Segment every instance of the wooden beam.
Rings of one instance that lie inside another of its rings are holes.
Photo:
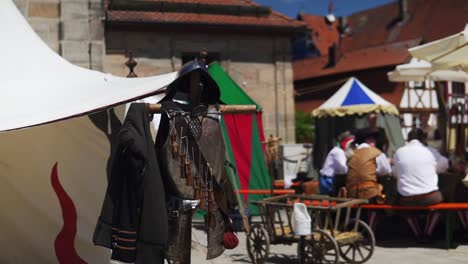
[[[399,108],[399,110],[400,114],[409,113],[439,113],[439,109],[431,108]]]
[[[257,111],[256,105],[220,105],[220,112],[223,113],[256,113]],[[153,113],[160,113],[161,105],[162,104],[150,104],[150,112]]]

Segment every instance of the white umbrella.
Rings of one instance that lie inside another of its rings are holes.
[[[430,62],[433,66],[433,68],[442,69],[464,68],[468,67],[468,23],[465,27],[464,31],[448,37],[438,40],[419,46],[409,49],[412,56]]]
[[[388,77],[390,81],[395,82],[422,81],[428,80],[437,81],[447,81],[464,82],[468,82],[468,75],[465,71],[459,70],[447,70],[435,69],[430,62],[418,59],[414,58],[407,64],[398,65],[394,71],[388,73]]]

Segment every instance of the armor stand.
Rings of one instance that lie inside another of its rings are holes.
[[[192,210],[187,210],[189,211],[184,212],[179,215],[179,219],[178,223],[179,227],[184,227],[186,228],[182,228],[184,234],[180,234],[181,238],[181,242],[179,245],[179,255],[180,255],[182,259],[175,259],[171,262],[174,264],[190,264],[191,262],[191,234],[192,218],[192,214],[193,216]]]

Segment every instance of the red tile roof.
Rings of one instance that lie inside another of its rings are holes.
[[[350,36],[343,37],[342,46],[343,51],[359,49],[366,47],[407,40],[421,37],[424,42],[428,42],[454,34],[463,30],[468,20],[468,4],[467,0],[408,0],[408,11],[409,17],[404,23],[398,23],[399,9],[398,1],[351,15],[348,19],[348,24],[352,32]]]
[[[408,0],[408,18],[402,22],[399,18],[399,1],[394,2],[351,15],[346,19],[350,30],[340,41],[340,52],[344,55],[335,67],[324,68],[328,61],[327,57],[308,59],[294,62],[294,80],[301,80],[350,71],[363,70],[391,64],[399,64],[407,58],[408,54],[405,50],[393,50],[389,47],[398,47],[405,41],[410,47],[419,44],[412,41],[419,39],[423,42],[428,42],[454,34],[463,30],[468,20],[468,0]],[[324,41],[318,45],[323,45],[318,49],[329,51],[322,46],[333,44],[338,32],[338,28],[334,26],[335,32],[324,30],[322,22],[319,21],[317,16],[310,16],[302,14],[309,27],[321,33]]]
[[[332,25],[326,24],[325,17],[321,16],[312,15],[301,13],[299,15],[299,19],[305,22],[312,38],[315,44],[321,55],[328,55],[328,50],[330,46],[338,41],[339,35],[337,28],[339,22],[335,21]]]
[[[367,48],[354,51],[350,51],[343,54],[338,60],[335,66],[327,68],[328,60],[328,56],[322,56],[320,57],[294,61],[293,63],[294,79],[295,81],[342,73],[368,69],[400,64],[406,62],[410,57],[407,49],[416,45],[421,41],[419,39],[407,41],[389,44],[381,46]]]
[[[114,22],[147,23],[178,24],[187,24],[196,25],[198,24],[207,25],[250,26],[251,27],[259,26],[266,27],[291,28],[300,28],[305,27],[305,23],[293,19],[274,11],[270,11],[266,14],[256,16],[254,15],[218,14],[213,13],[175,12],[141,11],[119,10],[109,10],[107,12],[107,22]],[[261,6],[249,0],[202,0],[195,3],[209,5],[239,7],[245,6],[254,8]],[[145,0],[148,2],[165,2],[185,4],[194,4],[194,2],[189,0],[166,0],[162,1],[154,0]]]

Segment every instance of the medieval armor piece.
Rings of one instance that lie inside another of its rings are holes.
[[[227,210],[235,204],[231,183],[228,179],[225,164],[225,150],[224,141],[219,121],[220,112],[211,105],[219,103],[220,91],[216,83],[209,74],[205,65],[200,61],[194,60],[182,66],[175,81],[169,85],[167,94],[161,103],[161,120],[156,142],[156,147],[163,177],[167,200],[181,199],[180,200],[200,199],[199,208],[206,211],[205,222],[208,238],[207,260],[220,256],[224,250],[223,237],[228,221]],[[167,255],[170,259],[183,263],[190,263],[190,247],[183,246],[183,241],[190,240],[190,234],[191,226],[188,221],[182,221],[172,218],[170,222],[170,239]],[[174,134],[177,142],[179,142],[179,156],[173,154],[171,139]],[[175,131],[172,135],[170,131]]]
[[[165,196],[161,177],[149,125],[149,109],[147,104],[132,104],[128,112],[123,126],[119,133],[115,151],[111,157],[111,174],[101,213],[96,226],[93,238],[94,244],[112,249],[111,259],[126,262],[140,264],[164,262],[164,251],[168,238],[168,220],[166,212]]]
[[[211,106],[207,116],[199,116],[201,124],[201,135],[199,140],[189,137],[190,130],[186,129],[188,125],[187,118],[193,118],[193,115],[185,114],[178,105],[171,101],[162,102],[162,109],[164,113],[161,119],[161,125],[158,133],[157,144],[162,144],[156,146],[161,164],[162,174],[165,182],[166,194],[183,199],[192,199],[196,196],[200,196],[200,209],[207,210],[206,223],[208,232],[208,246],[207,259],[217,258],[224,251],[223,236],[226,227],[228,204],[225,194],[232,191],[224,164],[225,148],[220,125],[218,119],[220,114]],[[190,174],[195,176],[195,184],[187,185],[187,179],[181,179],[179,170],[180,160],[173,158],[170,145],[170,137],[164,138],[164,131],[172,125],[174,122],[177,131],[185,132],[177,137],[184,137],[188,145],[182,144],[180,150],[185,149],[186,156],[190,161]],[[174,259],[184,256],[172,255],[178,250],[170,249],[167,254]],[[176,228],[190,228],[190,226],[180,226]],[[179,238],[171,235],[170,240]],[[180,235],[186,231],[177,230]],[[178,225],[176,221],[169,223]],[[170,242],[169,245],[177,245]],[[233,204],[232,199],[228,202]],[[179,127],[184,127],[181,131]]]

